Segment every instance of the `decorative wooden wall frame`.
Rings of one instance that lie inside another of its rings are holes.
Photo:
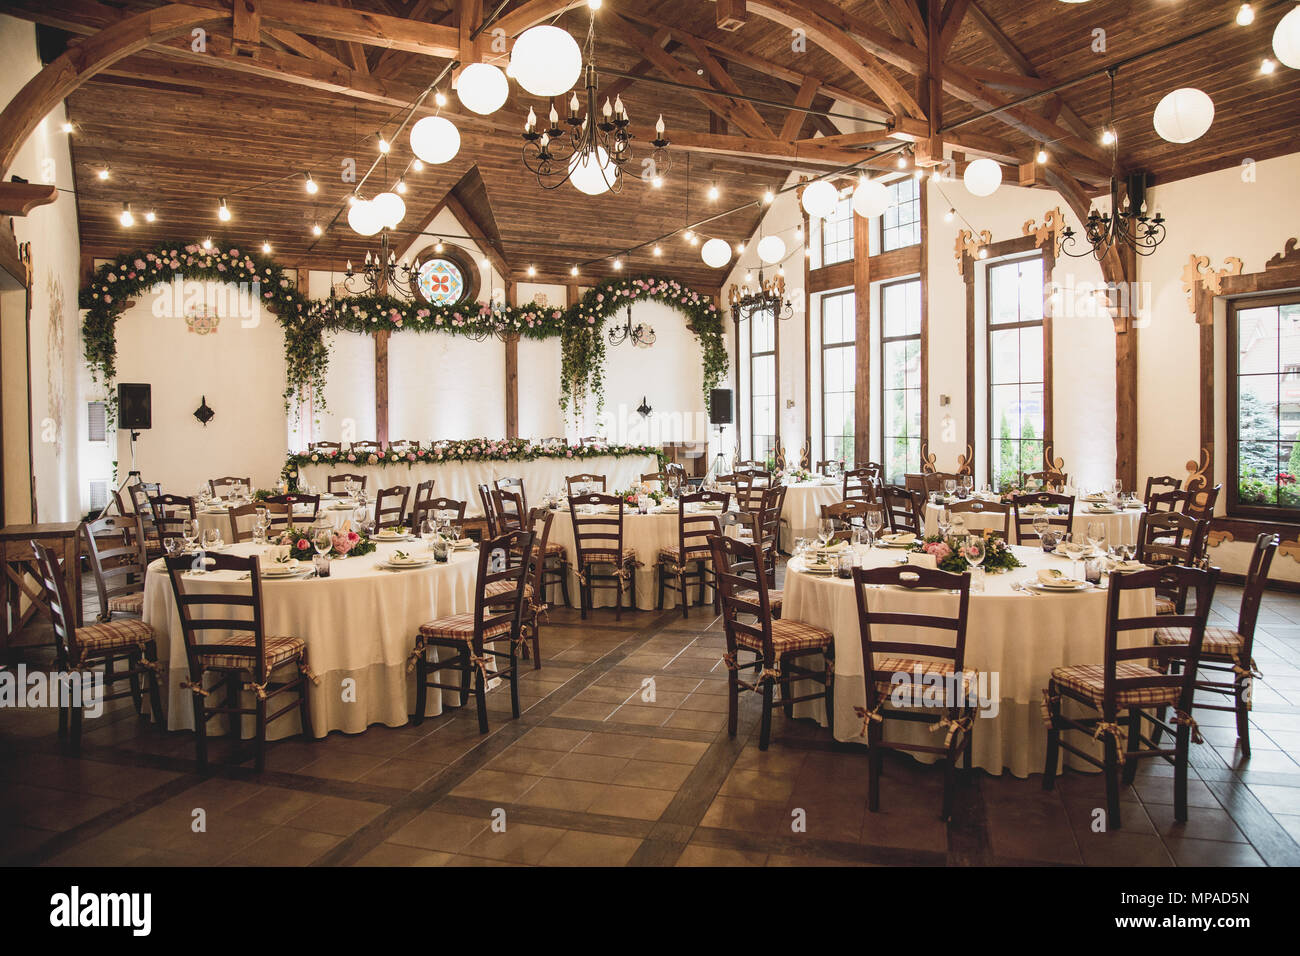
[[[1300,287],[1300,253],[1297,249],[1297,237],[1285,240],[1283,250],[1270,258],[1260,272],[1244,273],[1240,257],[1225,257],[1226,266],[1223,270],[1205,271],[1209,258],[1192,255],[1183,270],[1184,287],[1188,294],[1199,332],[1199,374],[1201,383],[1200,420],[1201,461],[1194,468],[1189,462],[1189,484],[1194,476],[1209,485],[1214,474],[1216,441],[1214,432],[1215,402],[1220,400],[1215,388],[1214,316],[1216,299],[1243,296],[1261,292],[1278,291]]]
[[[959,266],[959,273],[964,273],[964,260],[968,255],[972,260],[978,257],[979,250],[992,244],[992,233],[988,230],[982,230],[976,235],[973,230],[966,229],[958,231],[954,246],[954,254]]]
[[[1063,210],[1059,206],[1045,212],[1042,218],[1042,225],[1037,224],[1036,220],[1027,220],[1022,227],[1022,235],[1026,236],[1033,235],[1036,241],[1036,245],[1040,247],[1050,238],[1054,243],[1053,250],[1055,256],[1059,257],[1061,253],[1062,234],[1066,226]]]
[[[1243,261],[1237,257],[1226,257],[1224,269],[1214,270],[1208,268],[1210,261],[1209,257],[1190,254],[1182,272],[1182,283],[1189,310],[1193,315],[1197,314],[1195,291],[1202,286],[1216,296],[1222,293],[1222,281],[1225,277],[1240,275],[1243,268]]]
[[[1059,457],[1053,458],[1052,453],[1053,445],[1051,441],[1045,441],[1044,446],[1044,458],[1045,470],[1049,473],[1055,476],[1066,477],[1064,470],[1064,459]]]

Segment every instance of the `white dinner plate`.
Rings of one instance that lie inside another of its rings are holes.
[[[433,561],[432,557],[398,562],[391,559],[379,562],[380,565],[394,570],[416,569],[425,567]]]
[[[298,573],[304,569],[301,565],[306,563],[295,561],[291,562],[270,564],[266,565],[261,568],[261,576],[270,578],[291,576]]]
[[[388,535],[380,533],[372,536],[372,540],[379,542],[400,542],[413,540],[413,535],[409,534],[397,535]]]
[[[1057,584],[1049,585],[1035,579],[1026,579],[1022,584],[1036,591],[1047,593],[1072,593],[1091,590],[1094,586],[1086,582],[1071,582],[1067,585]]]

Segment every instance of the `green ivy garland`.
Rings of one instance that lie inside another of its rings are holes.
[[[596,396],[598,408],[603,408],[605,344],[603,324],[621,308],[642,300],[661,302],[684,314],[703,351],[703,387],[705,398],[729,370],[720,314],[714,302],[677,281],[649,275],[607,280],[589,290],[577,304],[563,310],[534,303],[515,305],[432,306],[422,302],[375,296],[348,298],[334,303],[308,300],[288,279],[282,267],[265,255],[243,252],[236,246],[214,243],[208,249],[196,244],[167,243],[123,255],[99,268],[88,286],[79,293],[79,305],[87,311],[82,325],[86,356],[93,378],[110,387],[116,371],[115,322],[132,297],[178,278],[232,283],[251,282],[260,301],[276,315],[284,333],[286,366],[285,406],[310,389],[321,409],[329,357],[324,335],[326,331],[374,332],[379,329],[445,333],[481,339],[490,334],[514,334],[535,340],[561,338],[563,390],[559,400],[562,409],[576,411],[588,394]]]

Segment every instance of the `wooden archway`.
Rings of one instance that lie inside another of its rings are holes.
[[[7,175],[21,148],[43,119],[64,99],[88,79],[114,63],[143,49],[151,43],[172,38],[199,26],[229,20],[229,14],[184,4],[170,4],[130,16],[94,34],[66,51],[30,80],[0,112],[0,179]]]

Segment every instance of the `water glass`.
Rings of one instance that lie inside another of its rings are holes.
[[[313,546],[318,555],[323,556],[327,554],[332,548],[332,534],[328,528],[318,527],[314,533],[312,540]]]
[[[869,511],[866,517],[866,527],[870,535],[870,540],[869,544],[874,541],[883,527],[883,514],[878,511]]]
[[[209,528],[202,531],[202,544],[205,550],[211,550],[217,548],[221,542],[221,534],[219,529],[215,528]]]
[[[321,578],[328,578],[330,575],[331,561],[328,555],[324,554],[318,554],[313,557],[313,565],[317,576]]]

